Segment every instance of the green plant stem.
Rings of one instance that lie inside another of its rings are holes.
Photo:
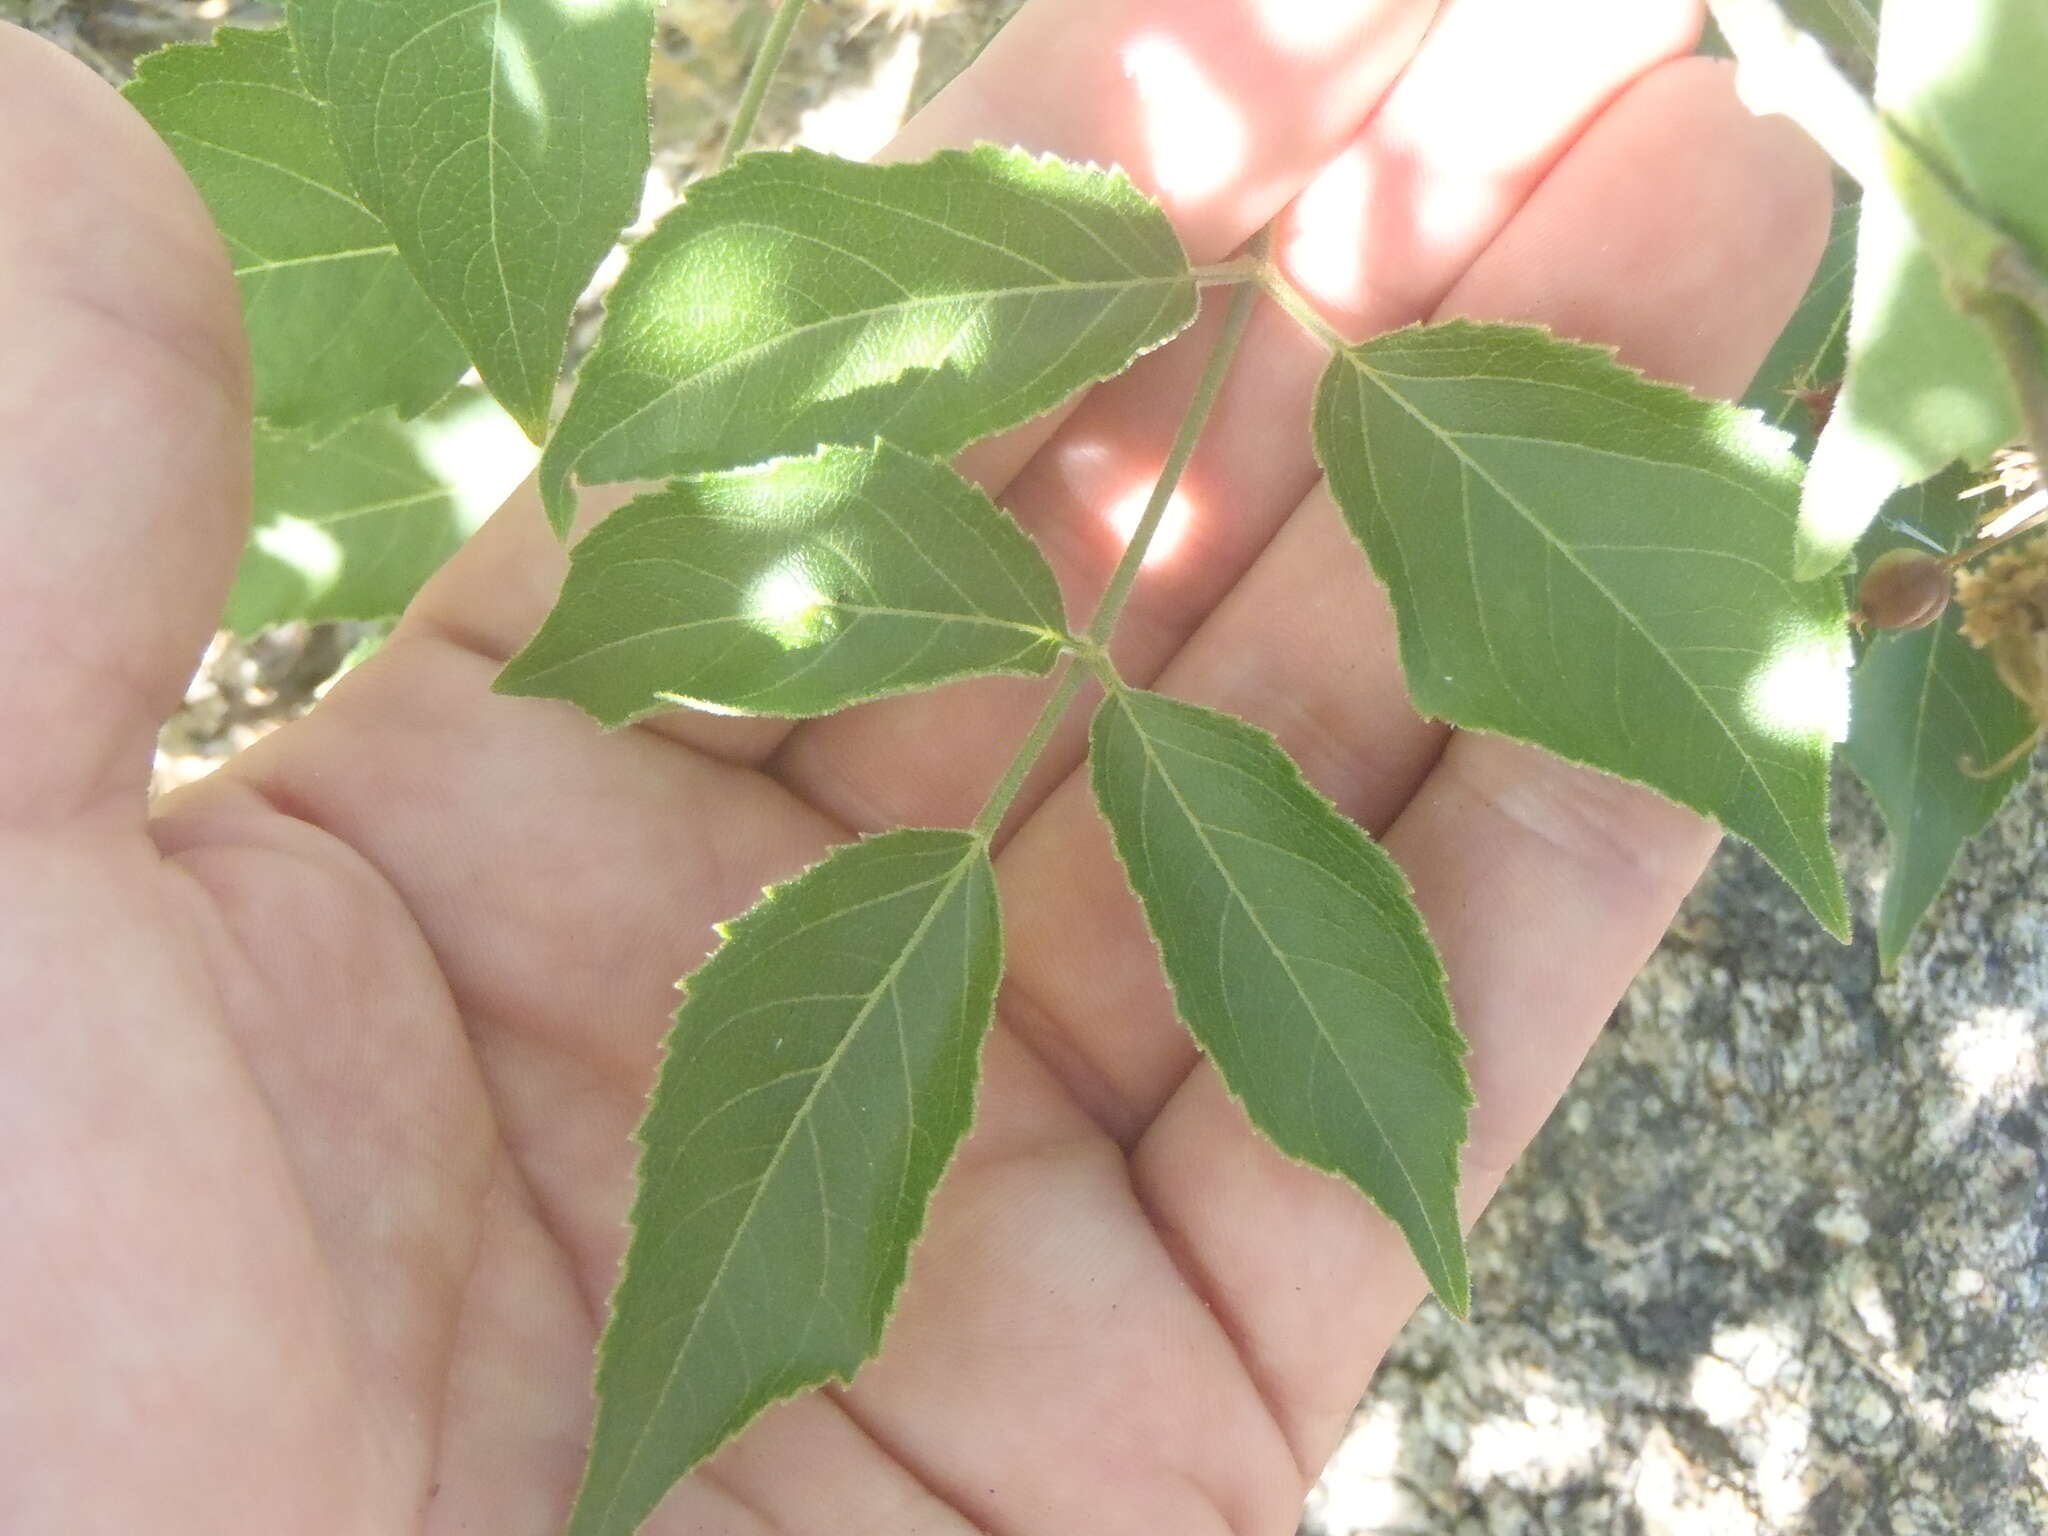
[[[1076,660],[1070,662],[1058,685],[1048,699],[1030,733],[977,817],[971,831],[985,841],[992,838],[1021,791],[1024,783],[1089,675],[1089,668]]]
[[[2008,286],[1999,284],[1995,284],[1968,298],[1963,306],[1983,324],[2004,364],[2020,406],[2028,445],[2038,464],[2048,461],[2048,370],[2048,318]],[[2014,252],[2015,261],[2024,266]]]
[[[2044,324],[2048,324],[2048,275],[2043,275],[2017,246],[2006,244],[1993,259],[1986,277],[1986,285],[1992,292],[2005,294],[2027,305]]]
[[[2011,544],[2048,526],[2048,509],[2029,516],[1994,537],[1984,538],[1942,557],[1939,563],[1951,570],[1969,564],[1984,555]]]
[[[1205,371],[1149,499],[1084,637],[1094,648],[1106,647],[1159,527],[1205,430],[1251,317],[1260,289],[1249,284],[1237,288]]]
[[[1266,262],[1258,256],[1247,256],[1211,265],[1194,268],[1193,275],[1197,283],[1205,287],[1262,281],[1266,271]]]
[[[719,170],[727,168],[747,146],[751,139],[771,83],[778,70],[806,4],[806,0],[782,0],[754,60],[718,163]]]
[[[1334,352],[1341,353],[1353,345],[1332,326],[1300,291],[1274,266],[1267,264],[1261,272],[1262,290],[1307,332]]]
[[[1148,551],[1211,416],[1262,289],[1248,279],[1264,267],[1262,254],[1256,267],[1240,279],[1219,336],[1153,492],[1085,635],[1076,642],[1076,654],[1048,699],[1032,729],[973,823],[972,832],[984,840],[993,838],[1032,770],[1092,671],[1113,682],[1105,648],[1131,592]]]

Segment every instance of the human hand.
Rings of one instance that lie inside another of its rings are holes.
[[[13,658],[0,697],[15,743],[0,767],[0,965],[10,1000],[0,1122],[0,1531],[29,1533],[552,1533],[567,1516],[591,1420],[591,1356],[624,1240],[637,1123],[681,976],[756,894],[860,831],[969,821],[1044,693],[1025,681],[967,684],[801,726],[678,714],[608,737],[567,706],[492,695],[490,680],[553,600],[565,562],[530,498],[519,498],[428,588],[385,648],[313,713],[143,819],[149,744],[217,614],[246,518],[247,403],[235,291],[204,212],[167,155],[115,97],[26,34],[0,30],[1,623]],[[1076,716],[1028,785],[1001,852],[1010,964],[976,1129],[941,1192],[883,1354],[853,1385],[776,1408],[668,1501],[650,1532],[1286,1532],[1387,1344],[1424,1289],[1396,1231],[1345,1186],[1286,1161],[1254,1134],[1181,1030],[1082,779]],[[1444,313],[1541,321],[1703,391],[1736,393],[1791,310],[1825,239],[1827,169],[1793,129],[1744,114],[1722,66],[1689,60],[1698,7],[1678,0],[1446,1],[1379,0],[1036,0],[896,151],[988,138],[1123,164],[1166,201],[1197,261],[1218,261],[1306,188],[1275,249],[1338,325],[1357,335]],[[1463,1196],[1473,1216],[1548,1111],[1714,845],[1712,829],[1652,796],[1493,738],[1449,734],[1406,707],[1388,606],[1320,490],[1304,426],[1321,352],[1270,307],[1262,310],[1118,640],[1124,675],[1264,724],[1407,868],[1449,967],[1477,1093]],[[1209,325],[1062,415],[969,455],[1055,562],[1077,613],[1100,591],[1202,365]]]

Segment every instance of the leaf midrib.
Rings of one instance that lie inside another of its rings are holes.
[[[1354,350],[1348,359],[1361,379],[1370,378],[1383,395],[1394,402],[1442,444],[1462,464],[1483,481],[1602,595],[1676,676],[1720,730],[1762,792],[1819,892],[1828,888],[1811,853],[1781,803],[1760,762],[1749,751],[1723,715],[1634,611],[1577,557],[1575,549],[1552,532],[1534,512],[1508,491],[1480,460],[1465,451],[1460,441],[1384,382],[1377,369],[1370,368]]]
[[[602,655],[700,629],[734,626],[762,634],[760,621],[741,615],[720,615],[645,628],[631,635],[605,641],[526,675],[525,681],[540,679],[568,668],[582,666]],[[1034,625],[982,615],[952,614],[832,601],[818,603],[818,609],[860,617],[891,617],[939,625],[962,624],[1017,632],[1035,643],[1065,644],[1064,636]],[[834,636],[815,647],[792,648],[823,651],[831,649],[839,637]]]
[[[1343,1051],[1339,1049],[1324,1019],[1294,970],[1292,961],[1268,931],[1209,838],[1207,824],[1194,812],[1162,761],[1135,710],[1130,707],[1127,695],[1119,694],[1117,704],[1131,724],[1150,765],[1173,798],[1235,902],[1281,966],[1330,1053],[1337,1062],[1360,1107],[1406,1184],[1437,1253],[1438,1266],[1447,1275],[1453,1272],[1429,1205],[1393,1139],[1388,1136]]]
[[[813,1111],[825,1087],[856,1040],[926,938],[984,846],[975,839],[963,844],[960,859],[899,953],[872,989],[817,1073],[811,1089],[791,1117],[788,1126],[759,1177],[706,1286],[702,1303],[696,1308],[655,1399],[657,1406],[668,1402],[698,1330],[709,1312],[731,1261],[757,1211],[766,1190]],[[608,1520],[652,1435],[656,1413],[650,1410],[615,1478],[603,1511]]]
[[[1185,273],[1166,277],[1088,281],[960,291],[940,295],[916,297],[833,316],[786,329],[737,351],[726,353],[687,376],[665,384],[658,393],[582,445],[563,469],[564,475],[575,473],[598,449],[677,396],[733,370],[749,366],[766,353],[813,338],[814,334],[910,311],[919,307],[953,305],[984,306],[1007,298],[1028,299],[1052,294],[1112,291],[1136,294],[1148,289],[1188,284],[1191,280]],[[811,403],[806,410],[831,403],[829,399]]]

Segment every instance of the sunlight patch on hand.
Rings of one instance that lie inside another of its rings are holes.
[[[410,425],[416,453],[437,480],[447,487],[451,521],[464,537],[476,531],[531,472],[540,454],[517,424],[492,398],[480,391],[433,415],[415,419]]]
[[[1279,255],[1289,277],[1310,296],[1346,310],[1354,307],[1365,284],[1364,260],[1375,179],[1369,153],[1363,145],[1354,145],[1331,163],[1302,191],[1287,219]]]
[[[1153,189],[1170,204],[1198,202],[1220,192],[1234,182],[1246,165],[1249,138],[1243,115],[1180,42],[1156,32],[1134,39],[1121,50],[1122,71],[1135,87],[1143,119]]]
[[[1170,499],[1155,535],[1145,554],[1141,569],[1153,570],[1172,563],[1192,528],[1197,511],[1184,492],[1176,491]],[[1110,506],[1106,518],[1121,542],[1127,545],[1136,532],[1153,493],[1153,485],[1148,482],[1134,487]]]
[[[1261,34],[1289,51],[1305,57],[1324,57],[1342,46],[1357,46],[1359,19],[1358,8],[1325,0],[1273,0],[1261,7],[1257,25]]]

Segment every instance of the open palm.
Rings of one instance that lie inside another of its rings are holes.
[[[144,818],[150,739],[217,612],[246,517],[247,404],[235,290],[202,209],[166,154],[112,94],[24,33],[0,34],[0,706],[0,970],[7,1000],[0,1124],[0,1530],[12,1533],[551,1533],[565,1520],[592,1419],[591,1358],[624,1240],[637,1123],[681,976],[759,891],[863,831],[968,822],[1043,699],[1032,682],[969,684],[803,726],[679,714],[607,737],[569,706],[492,695],[490,681],[550,604],[566,563],[529,498],[518,499],[429,587],[386,647],[313,714]],[[1077,714],[1027,787],[1001,851],[1010,961],[975,1130],[941,1193],[882,1356],[854,1385],[777,1408],[669,1499],[651,1532],[1283,1533],[1422,1283],[1393,1228],[1349,1190],[1264,1146],[1182,1032],[1082,779]],[[1792,129],[1745,115],[1722,66],[1686,59],[1699,18],[1686,0],[1039,0],[907,134],[900,155],[986,138],[1121,164],[1164,199],[1197,262],[1219,260],[1290,203],[1275,249],[1338,325],[1358,335],[1449,312],[1540,321],[1705,391],[1738,391],[1793,306],[1826,232],[1826,171]],[[1262,310],[1118,640],[1125,676],[1264,724],[1408,869],[1449,967],[1479,1094],[1464,1174],[1468,1217],[1535,1130],[1714,845],[1713,829],[1637,790],[1414,717],[1400,687],[1390,612],[1320,488],[1304,424],[1323,353],[1270,306]],[[1100,591],[1192,389],[1214,319],[1052,421],[975,450],[970,465],[1042,543],[1081,613]]]

